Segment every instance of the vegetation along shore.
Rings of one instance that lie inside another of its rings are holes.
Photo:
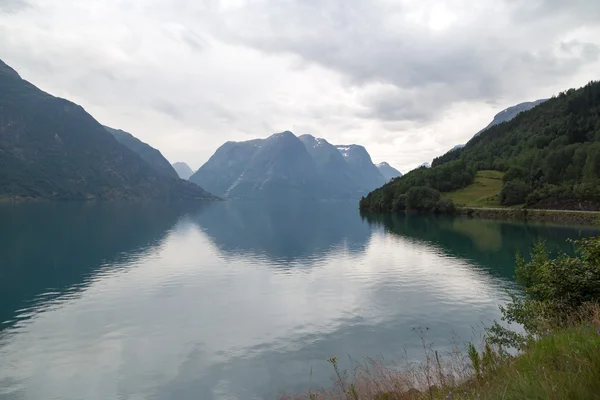
[[[283,396],[279,400],[364,400],[447,399],[598,399],[600,394],[600,238],[581,239],[576,242],[577,257],[562,254],[552,257],[542,242],[536,245],[532,251],[530,263],[517,255],[516,278],[521,287],[521,293],[513,293],[509,302],[501,308],[503,321],[487,328],[483,343],[467,343],[446,354],[438,353],[428,340],[425,330],[415,329],[423,344],[423,362],[400,368],[392,366],[382,360],[370,359],[356,365],[352,372],[341,370],[336,356],[326,360],[331,364],[334,386],[328,389],[323,388],[299,395]]]

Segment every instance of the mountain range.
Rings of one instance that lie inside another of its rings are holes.
[[[46,93],[21,78],[17,72],[0,60],[0,199],[112,200],[123,199],[183,200],[202,199],[211,199],[215,197],[196,185],[179,179],[173,169],[159,152],[125,132],[104,127],[80,106],[69,101]]]
[[[200,185],[216,195],[229,198],[275,198],[285,196],[312,199],[358,199],[364,194],[384,184],[387,180],[377,167],[364,147],[357,145],[333,145],[324,139],[307,135],[297,136],[288,130],[266,138],[240,142],[228,142],[221,146],[207,162],[195,173],[190,177],[190,181]]]

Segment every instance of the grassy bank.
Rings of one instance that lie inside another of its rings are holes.
[[[590,212],[562,210],[526,209],[521,206],[510,207],[502,206],[500,200],[500,193],[502,189],[504,173],[499,171],[490,170],[478,171],[472,184],[462,189],[442,194],[442,198],[450,200],[456,205],[456,214],[484,218],[530,220],[556,222],[566,222],[582,224],[600,225],[600,212]]]
[[[356,365],[352,372],[341,371],[336,357],[326,360],[332,364],[333,387],[291,396],[282,396],[280,400],[407,400],[432,399],[600,399],[600,238],[577,241],[578,257],[562,254],[552,259],[542,243],[534,247],[529,264],[517,256],[516,279],[522,286],[522,293],[501,308],[504,322],[519,324],[523,330],[513,331],[497,323],[487,329],[486,337],[480,347],[467,343],[464,348],[441,354],[435,351],[422,332],[417,331],[423,344],[424,361],[417,365],[396,368],[375,360],[367,360]]]
[[[477,172],[473,183],[466,187],[452,192],[442,193],[442,198],[452,200],[454,204],[460,207],[486,207],[493,208],[502,207],[500,201],[499,195],[502,188],[504,172],[489,170],[485,170]]]
[[[300,395],[283,396],[279,400],[376,400],[483,399],[495,400],[510,399],[600,399],[600,319],[595,321],[557,330],[527,344],[522,353],[516,357],[502,356],[492,352],[476,354],[467,351],[453,355],[429,354],[430,360],[412,368],[396,369],[372,359],[357,365],[345,383],[342,370],[338,375],[332,366],[332,371],[335,387],[313,391]],[[478,367],[473,367],[475,359]]]

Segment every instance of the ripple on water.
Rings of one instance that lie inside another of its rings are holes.
[[[417,360],[422,352],[420,339],[412,328],[427,328],[427,340],[441,350],[453,348],[455,339],[470,340],[476,328],[499,316],[498,305],[506,299],[505,289],[512,288],[514,252],[524,250],[541,236],[556,245],[583,232],[485,222],[485,227],[423,217],[377,221],[363,221],[353,207],[297,209],[289,205],[282,210],[229,203],[172,217],[164,213],[108,213],[91,210],[75,215],[73,225],[83,220],[90,239],[79,244],[78,256],[66,253],[75,237],[57,237],[41,232],[34,243],[54,243],[51,247],[38,247],[26,240],[0,249],[11,260],[21,260],[22,254],[9,253],[16,248],[38,256],[10,271],[27,271],[0,294],[0,319],[6,321],[0,335],[0,395],[3,399],[34,398],[88,399],[105,398],[143,398],[261,399],[285,389],[300,390],[330,384],[331,368],[323,359],[338,354],[345,369],[350,367],[349,356],[353,359],[384,354],[387,361]],[[11,236],[29,238],[34,234],[29,231]],[[62,263],[43,264],[51,256]],[[286,218],[303,224],[286,225]],[[72,215],[66,211],[61,220],[68,220]],[[33,280],[43,275],[43,283]]]

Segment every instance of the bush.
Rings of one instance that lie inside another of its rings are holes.
[[[500,200],[502,204],[508,206],[520,204],[525,204],[527,197],[532,190],[530,186],[524,182],[520,180],[513,180],[504,184],[500,194]]]
[[[455,204],[454,204],[452,200],[448,199],[440,199],[436,204],[435,208],[435,212],[437,213],[444,214],[454,214],[456,210]]]
[[[504,183],[511,181],[516,180],[525,180],[527,174],[525,169],[517,166],[512,166],[506,173],[503,178]]]
[[[406,195],[406,209],[411,210],[425,212],[434,211],[438,202],[440,199],[440,192],[430,187],[422,186],[416,186],[409,189]]]
[[[600,237],[575,241],[578,257],[570,257],[564,253],[553,259],[543,243],[538,243],[533,249],[530,262],[526,263],[523,258],[517,256],[516,280],[523,288],[523,296],[512,295],[512,300],[505,307],[501,307],[504,321],[511,323],[515,322],[522,325],[528,335],[539,335],[545,333],[549,327],[561,327],[568,324],[573,315],[580,314],[588,305],[600,302]],[[495,324],[490,330],[493,340],[498,344],[517,346],[524,344],[526,337],[515,333]]]

